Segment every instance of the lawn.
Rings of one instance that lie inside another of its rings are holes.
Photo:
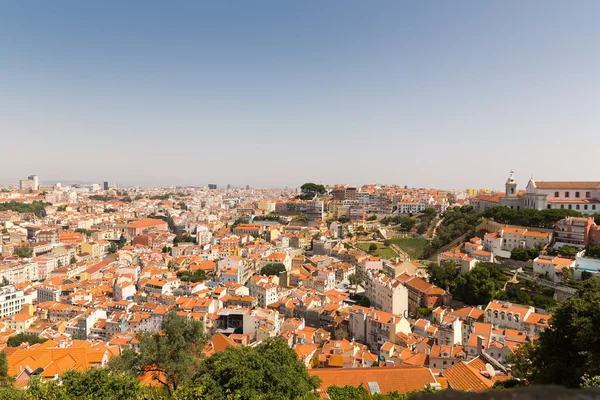
[[[397,238],[388,240],[399,247],[403,250],[413,259],[419,259],[423,256],[424,249],[428,242],[428,240],[420,238]]]
[[[357,243],[355,246],[364,251],[373,255],[388,259],[392,259],[398,256],[391,248],[377,242],[376,244],[378,248],[374,252],[370,253],[369,248],[372,243]]]

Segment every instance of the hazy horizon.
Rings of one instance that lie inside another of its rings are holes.
[[[211,184],[260,187],[299,187],[303,182],[364,184],[382,183],[442,189],[489,188],[500,191],[512,168],[521,189],[533,174],[535,180],[600,180],[597,158],[600,99],[600,29],[597,22],[600,1],[460,2],[315,2],[283,3],[274,1],[203,4],[183,1],[69,2],[4,2],[0,7],[4,19],[0,27],[0,133],[4,150],[0,159],[0,182],[10,184],[36,173],[42,181],[65,180],[147,186],[196,185]]]

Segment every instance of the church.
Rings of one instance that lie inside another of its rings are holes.
[[[600,182],[550,181],[544,181],[536,182],[533,178],[529,180],[524,192],[517,191],[517,183],[511,170],[510,175],[505,184],[505,192],[504,196],[499,196],[499,205],[516,209],[568,209],[577,211],[586,214],[592,214],[596,212],[600,212]]]

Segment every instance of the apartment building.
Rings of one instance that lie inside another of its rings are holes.
[[[352,336],[357,342],[366,344],[371,351],[378,351],[384,343],[388,342],[397,343],[397,333],[403,333],[407,335],[411,332],[410,323],[403,317],[382,311],[367,308],[358,306],[353,306],[349,308],[350,315],[349,320],[349,331]]]
[[[580,246],[582,247],[590,244],[591,234],[592,230],[596,227],[593,217],[588,218],[568,217],[559,221],[555,224],[554,233],[555,242],[562,244]]]
[[[365,288],[365,294],[371,302],[371,305],[375,308],[391,314],[404,316],[409,309],[408,302],[408,291],[406,287],[402,285],[400,281],[389,277],[379,271],[371,270],[367,270],[366,278],[364,282]]]
[[[0,318],[4,318],[19,313],[22,307],[26,300],[23,290],[18,289],[12,285],[8,285],[0,288]]]
[[[531,337],[536,337],[549,326],[548,322],[551,317],[551,314],[545,314],[535,313],[535,307],[519,305],[497,300],[494,300],[489,303],[484,312],[484,322],[491,324],[496,328],[506,329],[507,328],[526,332]]]

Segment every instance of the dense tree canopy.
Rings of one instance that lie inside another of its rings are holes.
[[[483,216],[492,219],[497,222],[504,224],[553,229],[556,222],[568,216],[580,217],[582,214],[574,210],[562,209],[545,209],[541,210],[533,209],[513,209],[506,207],[493,207],[484,211]]]
[[[381,224],[386,225],[398,225],[402,231],[409,231],[415,226],[417,222],[409,217],[400,215],[395,215],[390,217],[385,217],[380,220]]]
[[[28,258],[33,257],[33,250],[31,247],[27,246],[22,246],[14,249],[14,254],[22,258]]]
[[[526,292],[519,288],[519,286],[515,284],[508,284],[506,291],[499,291],[495,294],[494,298],[498,300],[509,301],[513,303],[524,305],[529,305],[533,302],[530,297]]]
[[[92,195],[88,197],[90,200],[107,202],[109,201],[116,200],[116,197],[112,196],[96,195]]]
[[[131,350],[125,350],[121,356],[110,361],[111,368],[116,371],[127,372],[133,372],[138,375],[151,374],[156,381],[165,386],[170,394],[181,385],[188,382],[197,371],[199,363],[199,355],[205,342],[202,323],[177,315],[172,311],[166,314],[161,331],[151,334],[146,332],[140,336],[139,354]]]
[[[184,282],[190,282],[194,283],[204,281],[208,279],[206,272],[202,270],[197,270],[193,272],[187,271],[179,271],[175,274]]]
[[[477,212],[472,206],[463,206],[461,207],[455,207],[448,210],[443,214],[443,220],[437,229],[437,234],[435,238],[429,242],[425,249],[425,257],[428,257],[438,249],[451,242],[462,235],[470,233],[474,234],[475,228],[478,224],[481,218],[481,213]]]
[[[469,272],[459,275],[454,282],[455,289],[451,292],[455,298],[473,306],[487,304],[493,297],[495,293],[500,287],[499,283],[508,280],[497,268],[489,264],[477,263],[475,267]]]
[[[458,275],[457,264],[453,261],[442,262],[440,266],[432,262],[428,267],[429,281],[435,285],[439,287],[444,289],[448,289],[453,285],[455,280]]]
[[[277,276],[282,272],[286,270],[285,265],[281,263],[269,263],[271,264],[267,264],[262,267],[260,273],[263,275],[277,275]]]
[[[206,388],[206,394],[204,398],[208,400],[225,399],[228,394],[233,398],[241,400],[268,399],[294,400],[302,398],[318,387],[319,383],[318,379],[309,375],[303,363],[299,361],[295,351],[290,348],[282,339],[269,339],[254,347],[229,347],[223,352],[215,354],[203,362],[194,379],[194,384]]]
[[[29,345],[33,345],[39,343],[44,343],[49,339],[44,338],[32,333],[21,332],[16,335],[10,337],[7,342],[7,347],[17,347],[23,343],[28,343]]]
[[[270,213],[265,215],[256,216],[252,219],[255,221],[275,221],[279,222],[281,217],[280,216],[279,214],[274,213]]]
[[[310,182],[302,185],[301,188],[302,192],[307,193],[313,193],[322,194],[326,193],[326,189],[323,185],[319,184],[311,183]]]
[[[520,247],[516,248],[511,251],[511,259],[519,261],[525,261],[532,260],[539,256],[540,251],[539,250],[534,248],[532,249],[528,249]]]
[[[512,358],[513,370],[521,376],[536,384],[557,384],[572,387],[580,386],[583,375],[596,376],[600,375],[600,336],[597,331],[600,324],[600,278],[591,278],[582,283],[577,294],[556,306],[550,321],[550,327],[540,334],[539,339],[534,344],[521,347],[516,356]]]
[[[5,203],[0,203],[0,211],[15,211],[21,213],[33,213],[37,216],[42,216],[45,211],[45,207],[52,204],[38,201],[34,201],[31,203],[25,203],[12,201]]]

